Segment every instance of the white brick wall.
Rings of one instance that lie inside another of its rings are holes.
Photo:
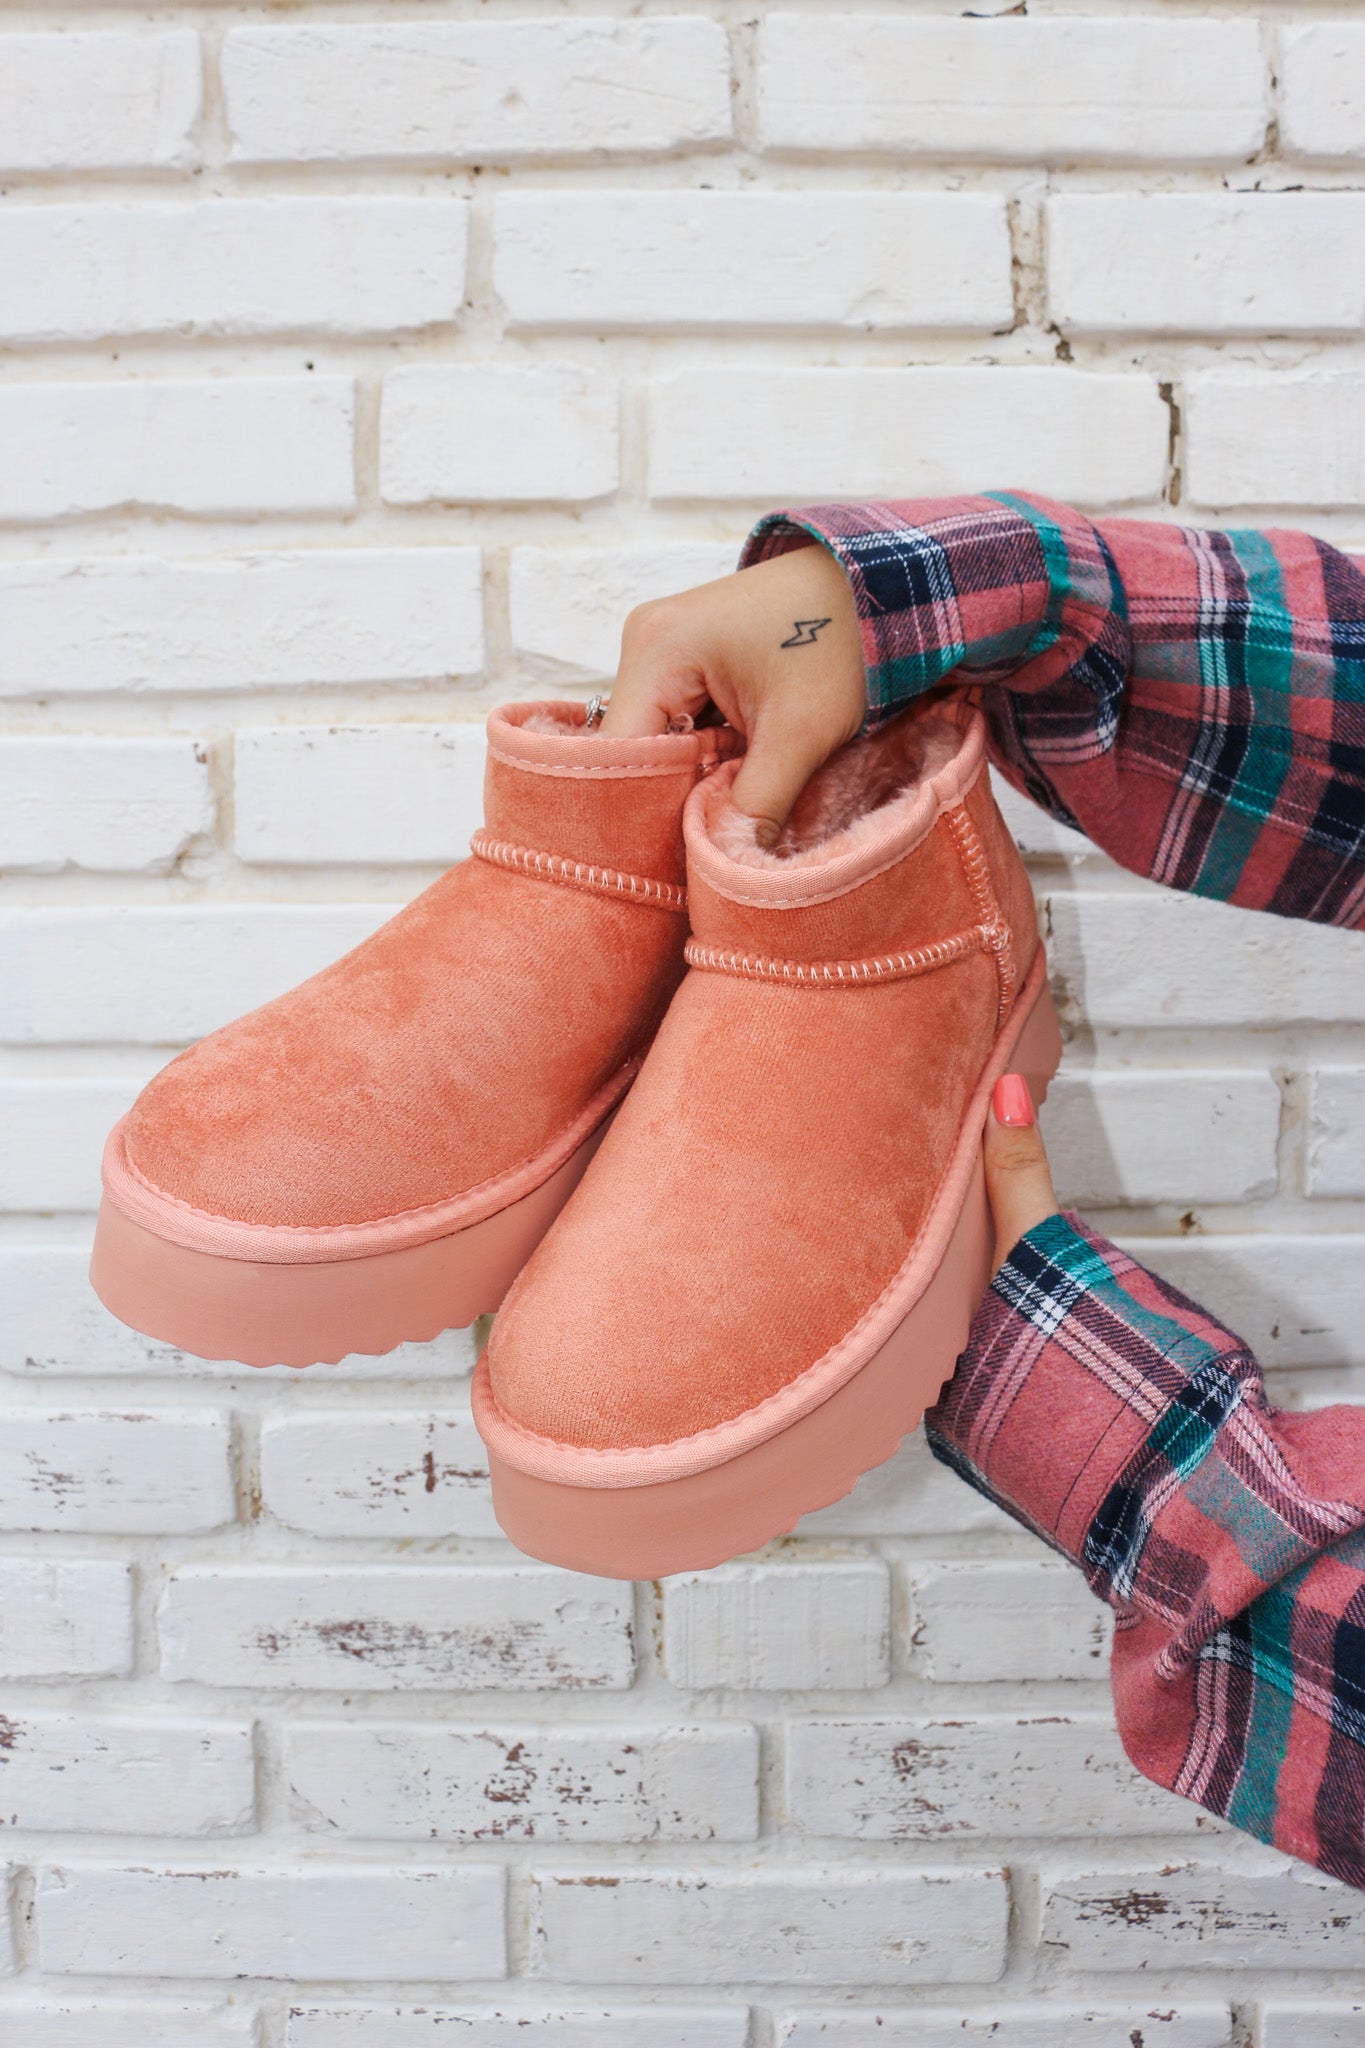
[[[35,737],[0,741],[0,869],[54,871],[68,865],[95,870],[167,872],[195,835],[211,829],[214,815],[205,749],[190,738],[119,739],[87,736],[64,739]]]
[[[1138,375],[1084,374],[1042,368],[756,369],[682,370],[656,380],[651,393],[649,487],[655,499],[787,499],[928,494],[986,488],[999,475],[1028,476],[1034,489],[1090,504],[1143,502],[1160,497],[1166,464],[1169,419],[1154,382]]]
[[[452,862],[467,854],[469,836],[481,820],[485,743],[480,724],[306,728],[247,727],[238,731],[235,748],[235,850],[242,861],[316,866],[353,862]]]
[[[1365,502],[1365,385],[1359,375],[1277,376],[1212,372],[1191,378],[1188,395],[1191,440],[1190,489],[1194,501],[1203,505],[1289,504],[1348,506]]]
[[[476,548],[426,547],[283,550],[189,558],[75,556],[0,564],[0,601],[7,627],[0,649],[0,695],[188,693],[334,685],[400,685],[477,674],[484,660],[480,557]]]
[[[1133,331],[1156,333],[1354,335],[1365,321],[1365,280],[1357,267],[1335,261],[1341,249],[1357,244],[1365,230],[1365,193],[1066,195],[1048,203],[1050,307],[1058,324],[1078,332]]]
[[[9,1679],[119,1675],[130,1671],[133,1657],[132,1567],[115,1559],[74,1559],[64,1562],[56,1555],[46,1558],[7,1557],[0,1561],[0,1668]]]
[[[290,1796],[305,1827],[379,1840],[404,1839],[583,1841],[750,1841],[758,1833],[757,1732],[750,1724],[638,1725],[628,1727],[508,1725],[493,1729],[415,1724],[295,1724],[286,1736],[285,1766]]]
[[[942,1866],[933,1870],[822,1865],[796,1871],[625,1870],[609,1879],[577,1872],[534,1877],[532,1940],[548,1972],[566,1982],[714,1984],[742,1977],[757,1983],[912,1985],[925,1982],[975,1984],[996,1982],[1004,1963],[1007,1888],[1002,1871]]]
[[[144,1867],[85,1861],[47,1866],[38,1875],[35,1918],[41,1964],[53,1974],[224,1979],[242,1975],[291,1980],[346,1977],[357,1979],[500,1978],[504,1973],[504,1879],[496,1867],[394,1866],[358,1861],[345,1867],[268,1865]]]
[[[290,2008],[285,2048],[444,2048],[453,2029],[462,2048],[562,2048],[654,2048],[666,2041],[669,2048],[750,2048],[749,2013],[745,2007],[656,2004],[631,2010],[587,2007],[577,2001],[572,2005],[397,2006],[353,2003]]]
[[[39,1999],[17,1998],[6,2002],[0,2013],[0,2040],[6,2048],[88,2048],[97,2038],[100,2048],[183,2048],[255,2048],[259,2038],[256,2009],[252,2006],[204,2001],[134,2001],[106,1996],[93,1999],[63,1996]]]
[[[923,1437],[764,1555],[632,1590],[521,1562],[498,1536],[466,1386],[482,1327],[305,1375],[196,1360],[114,1323],[84,1280],[102,1134],[176,1048],[336,957],[464,848],[481,811],[482,721],[494,703],[609,682],[632,606],[726,573],[752,516],[786,499],[1018,486],[1141,517],[1302,524],[1365,552],[1365,99],[1358,9],[1167,9],[1131,0],[975,16],[862,0],[853,16],[803,0],[543,0],[427,11],[389,0],[302,11],[52,0],[9,14],[0,46],[0,1678],[0,1813],[14,1875],[0,1883],[0,2048],[1037,2048],[1362,2048],[1356,1904],[1145,1782],[1121,1754],[1107,1693],[1108,1616],[1072,1572],[929,1456]],[[1070,1049],[1046,1118],[1062,1192],[1247,1336],[1287,1399],[1365,1398],[1365,957],[1359,939],[1180,900],[1135,882],[1013,795],[1006,809],[1036,879]]]
[[[175,333],[233,336],[307,331],[324,335],[387,332],[453,320],[463,299],[468,210],[459,200],[364,198],[315,198],[128,205],[14,206],[0,216],[0,263],[13,280],[0,309],[0,338],[16,343]]]
[[[250,1723],[39,1713],[6,1718],[4,1779],[8,1825],[26,1830],[205,1837],[245,1832],[254,1821],[255,1765]]]
[[[1236,159],[1255,152],[1264,135],[1268,105],[1266,69],[1254,22],[1163,19],[975,19],[947,16],[898,17],[884,12],[829,16],[773,12],[761,28],[758,90],[761,134],[774,151],[825,152],[866,151],[898,156],[1031,160]]]
[[[299,162],[412,159],[480,161],[622,152],[645,154],[725,140],[731,132],[728,56],[722,26],[706,19],[580,20],[507,22],[408,21],[238,28],[228,34],[223,55],[223,80],[237,161]]]
[[[57,519],[124,508],[243,518],[268,513],[340,513],[355,504],[352,456],[353,385],[346,377],[254,377],[238,379],[137,379],[15,384],[0,393],[0,520],[13,523]]]
[[[351,1565],[249,1567],[186,1566],[170,1578],[160,1605],[159,1627],[164,1676],[210,1684],[376,1691],[536,1691],[550,1686],[618,1690],[629,1687],[636,1672],[630,1589],[616,1582],[595,1582],[537,1565]]]
[[[982,195],[893,194],[690,193],[522,194],[498,201],[494,218],[494,283],[514,327],[693,327],[992,328],[1011,318],[1010,245],[1003,199]]]
[[[1343,19],[1288,24],[1282,32],[1282,135],[1286,148],[1297,157],[1323,160],[1365,157],[1365,106],[1353,83],[1365,58],[1365,25]]]
[[[1044,1935],[1079,1971],[1194,1966],[1207,1962],[1238,1969],[1310,1967],[1336,1952],[1338,1940],[1357,1941],[1365,1924],[1365,1904],[1357,1894],[1301,1866],[1241,1871],[1203,1862],[1158,1869],[1124,1866],[1076,1875],[1045,1872]]]
[[[0,36],[0,164],[6,172],[67,172],[156,168],[188,168],[194,164],[196,135],[202,104],[202,62],[199,38],[191,28],[154,32],[144,27],[127,30],[18,34]]]
[[[518,367],[506,365],[413,366],[391,372],[385,381],[381,426],[380,489],[386,503],[397,506],[478,501],[588,500],[608,495],[619,482],[618,389],[613,381],[567,363]]]
[[[877,2009],[842,2013],[813,2011],[780,2016],[776,2038],[780,2048],[1136,2048],[1136,2044],[1159,2043],[1159,2048],[1232,2048],[1232,2017],[1226,2006],[1162,2002],[1158,2006],[1136,1999],[1126,2005],[1053,2003],[1051,1999],[1023,2004],[992,2003],[966,2015],[960,2010],[925,2008],[915,2012]]]

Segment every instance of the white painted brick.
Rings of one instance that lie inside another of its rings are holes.
[[[498,1978],[505,1974],[503,1872],[492,1866],[465,1868],[379,1865],[199,1869],[84,1862],[42,1869],[37,1887],[37,1926],[42,1968],[49,1971],[114,1976],[234,1977],[372,1980]]]
[[[1310,1080],[1310,1116],[1307,1179],[1308,1193],[1319,1196],[1365,1196],[1365,1068],[1327,1067],[1314,1070]]]
[[[198,34],[177,28],[154,33],[144,28],[139,32],[12,33],[0,37],[0,169],[7,172],[80,171],[150,167],[187,167],[197,158],[196,136],[202,101],[202,67]],[[20,282],[10,275],[7,289]]]
[[[499,1539],[501,1532],[493,1514],[486,1452],[467,1410],[451,1413],[346,1410],[270,1416],[261,1427],[260,1466],[263,1505],[275,1518],[293,1528],[324,1537],[396,1537],[429,1540],[445,1537]]]
[[[1365,504],[1365,376],[1326,373],[1319,363],[1310,375],[1272,376],[1216,371],[1198,374],[1186,384],[1186,476],[1192,501],[1205,506],[1266,505],[1345,506]]]
[[[427,21],[407,20],[242,27],[228,32],[223,53],[223,77],[235,159],[242,161],[429,159],[473,161],[608,151],[655,152],[726,139],[731,131],[728,54],[724,32],[718,21],[660,18],[651,20]]]
[[[1261,2005],[1259,2048],[1358,2048],[1365,2035],[1365,2002],[1345,2003],[1326,2000],[1277,2000]]]
[[[822,327],[1007,329],[1014,319],[1010,243],[1004,197],[975,193],[887,193],[875,189],[843,192],[522,192],[498,200],[494,217],[494,285],[514,325],[606,328]]]
[[[0,521],[40,521],[126,507],[197,514],[330,513],[349,511],[355,502],[352,381],[344,375],[20,383],[0,389]]]
[[[0,1720],[0,1812],[6,1825],[20,1829],[208,1837],[240,1832],[251,1826],[254,1804],[253,1732],[249,1722],[31,1713],[16,1707]]]
[[[1283,1235],[1254,1233],[1243,1236],[1195,1234],[1187,1237],[1140,1237],[1124,1231],[1123,1247],[1218,1317],[1249,1345],[1264,1367],[1325,1366],[1365,1363],[1365,1237],[1342,1234]]]
[[[941,367],[842,369],[764,367],[687,369],[659,379],[651,393],[650,493],[655,499],[806,499],[823,497],[908,496],[989,488],[1003,475],[1029,477],[1031,489],[1090,504],[1115,505],[1158,498],[1166,471],[1170,419],[1153,380],[1141,375],[1090,373],[1070,369]]]
[[[109,1129],[129,1109],[147,1075],[121,1075],[104,1078],[79,1076],[0,1081],[0,1125],[7,1141],[0,1155],[0,1211],[76,1211],[97,1209],[100,1196],[100,1158]]]
[[[0,1370],[35,1377],[86,1375],[120,1377],[151,1375],[177,1378],[246,1376],[253,1384],[261,1377],[297,1384],[297,1372],[286,1366],[247,1369],[231,1361],[205,1362],[133,1331],[106,1312],[88,1284],[89,1248],[83,1245],[30,1243],[0,1246],[0,1296],[6,1311],[0,1318]],[[399,1380],[448,1379],[471,1371],[476,1353],[473,1330],[452,1330],[430,1343],[403,1346],[384,1357],[351,1356],[326,1369],[328,1379]]]
[[[552,2042],[554,2048],[666,2048],[750,2048],[749,2016],[746,2007],[665,2006],[653,2003],[633,2009],[508,2006],[455,2007],[425,2003],[419,2007],[363,2005],[293,2006],[289,2013],[285,2048],[447,2048],[452,2039],[461,2048],[525,2048],[525,2043]]]
[[[119,1042],[173,1045],[191,1041],[296,984],[357,945],[394,911],[394,904],[215,904],[194,907],[111,905],[99,908],[18,909],[0,912],[0,1043]]]
[[[849,1868],[782,1868],[753,1872],[622,1869],[605,1878],[580,1872],[542,1875],[535,1880],[533,1927],[546,1973],[559,1981],[709,1985],[739,1978],[756,1984],[869,1985],[996,1982],[1004,1967],[1008,1896],[1003,1872],[941,1867],[929,1871],[862,1865]]]
[[[235,1519],[229,1418],[220,1412],[179,1408],[155,1414],[87,1411],[55,1412],[21,1409],[0,1410],[0,1528],[23,1530],[70,1530],[85,1533],[187,1533],[217,1528]]]
[[[464,297],[468,207],[462,199],[358,196],[212,200],[196,204],[162,203],[9,206],[0,210],[0,265],[10,282],[0,306],[0,337],[15,343],[68,342],[123,335],[236,336],[293,332],[343,335],[417,328],[455,320]]]
[[[289,1724],[285,1736],[285,1771],[297,1819],[307,1828],[330,1832],[332,1838],[546,1841],[752,1841],[758,1835],[758,1732],[748,1724],[487,1727],[368,1722]]]
[[[1232,2021],[1227,2005],[1175,2004],[1164,1998],[1155,2004],[1054,2005],[1044,1994],[1025,2004],[992,2005],[972,2010],[933,2008],[791,2013],[778,2016],[777,2048],[1232,2048]]]
[[[255,2008],[243,2005],[161,2000],[150,2002],[106,1998],[76,1999],[49,1994],[39,2000],[0,2000],[0,2048],[95,2048],[178,2048],[256,2048],[259,2038]]]
[[[1285,25],[1280,32],[1280,139],[1287,153],[1304,158],[1365,158],[1365,97],[1360,90],[1360,79],[1365,73],[1365,23],[1342,18]]]
[[[1108,1607],[1094,1596],[1074,1569],[1060,1563],[985,1560],[918,1564],[910,1568],[913,1627],[913,1666],[918,1674],[944,1683],[1045,1679],[1104,1679],[1113,1618]]]
[[[1049,1093],[1043,1120],[1056,1186],[1072,1205],[1250,1200],[1275,1191],[1280,1094],[1270,1074],[1253,1070],[1187,1071],[1162,1069],[1145,1072],[1092,1071],[1058,1074]]]
[[[10,1678],[119,1676],[131,1670],[133,1654],[132,1576],[129,1565],[111,1560],[8,1558],[0,1560],[0,1672]]]
[[[16,1873],[11,1866],[0,1866],[0,1973],[9,1974],[15,1971],[19,1962],[14,1920],[16,1901],[14,1895],[14,1881]]]
[[[1096,1032],[1136,1026],[1235,1027],[1251,1017],[1261,1027],[1322,1021],[1365,1022],[1365,950],[1352,932],[1272,917],[1151,887],[1118,894],[1094,892],[1050,893],[1045,902],[1054,990]]]
[[[382,497],[390,504],[588,500],[613,492],[619,480],[618,392],[614,379],[567,364],[464,363],[455,365],[414,364],[392,371],[384,380],[381,420],[380,480]]]
[[[1063,194],[1048,202],[1048,295],[1051,318],[1066,330],[1209,334],[1352,334],[1365,325],[1365,266],[1341,262],[1342,250],[1359,246],[1365,235],[1365,193],[1137,194]]]
[[[866,1474],[843,1500],[801,1518],[795,1533],[814,1536],[932,1535],[982,1529],[998,1531],[1017,1527],[1011,1518],[932,1456],[923,1432],[918,1429],[905,1438],[895,1456]]]
[[[211,829],[214,815],[205,748],[190,738],[124,738],[80,736],[0,739],[0,869],[52,872],[66,866],[97,870],[166,872],[194,837]]]
[[[1075,1876],[1045,1873],[1043,1941],[1060,1951],[1058,1959],[1080,1970],[1122,1971],[1149,1968],[1161,1971],[1208,1967],[1263,1971],[1298,1967],[1330,1969],[1365,1935],[1365,1900],[1356,1892],[1287,1859],[1282,1869],[1263,1874],[1198,1864],[1147,1870],[1118,1869]]]
[[[0,607],[7,627],[0,645],[0,695],[249,689],[253,687],[406,682],[476,674],[484,662],[480,554],[475,547],[267,552],[174,560],[133,556],[0,563]]]
[[[635,1675],[631,1586],[534,1566],[397,1565],[367,1567],[336,1566],[184,1567],[168,1582],[159,1613],[164,1676],[216,1684],[357,1691],[593,1689],[629,1687]]]
[[[889,1674],[889,1580],[886,1566],[875,1559],[846,1562],[735,1564],[664,1581],[664,1664],[670,1680],[679,1687],[775,1690],[856,1688],[886,1684]]]
[[[727,576],[736,570],[740,537],[734,542],[660,542],[613,549],[519,547],[512,551],[510,566],[510,606],[513,643],[518,654],[529,658],[550,677],[599,682],[616,674],[624,617],[639,604]]]
[[[806,153],[851,151],[1035,161],[1240,158],[1255,153],[1265,132],[1268,105],[1267,80],[1253,21],[1077,18],[972,20],[950,16],[899,16],[885,11],[870,15],[770,14],[759,37],[759,117],[767,147]]]
[[[309,865],[355,862],[453,862],[467,855],[469,836],[482,820],[486,742],[482,722],[462,725],[403,725],[241,729],[235,737],[235,848],[241,860]]]
[[[1185,1833],[1196,1827],[1199,1809],[1144,1780],[1124,1755],[1111,1715],[1052,1713],[1044,1715],[974,1715],[968,1718],[914,1717],[872,1720],[828,1719],[790,1723],[787,1740],[787,1801],[789,1818],[804,1834],[872,1841],[943,1841],[984,1834],[1044,1837]]]

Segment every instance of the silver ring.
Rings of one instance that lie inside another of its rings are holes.
[[[585,709],[585,727],[589,730],[595,729],[602,721],[608,700],[602,694],[595,694],[588,699]]]

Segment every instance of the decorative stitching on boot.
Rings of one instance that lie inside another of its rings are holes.
[[[704,945],[692,938],[685,943],[684,956],[690,966],[742,977],[810,987],[852,987],[909,978],[935,970],[978,951],[995,949],[992,930],[978,925],[921,948],[856,960],[834,961],[796,961],[740,953]]]
[[[678,913],[687,909],[687,893],[684,887],[625,872],[578,862],[491,838],[481,828],[471,836],[471,850],[476,856],[498,866],[538,879],[625,899]]]
[[[999,985],[997,1029],[1009,1012],[1017,990],[1017,972],[1013,956],[1011,931],[1001,911],[991,876],[988,855],[963,802],[958,802],[943,814],[955,839],[970,891],[980,918],[984,946],[994,955]]]

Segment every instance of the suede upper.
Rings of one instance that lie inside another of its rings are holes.
[[[686,818],[693,969],[675,996],[643,1070],[579,1189],[521,1274],[500,1312],[487,1353],[492,1392],[501,1413],[524,1430],[557,1443],[601,1450],[662,1445],[732,1421],[779,1391],[847,1337],[903,1267],[920,1236],[1002,1018],[1038,947],[1032,892],[983,776],[981,720],[958,705],[910,714],[951,739],[889,802],[874,756],[906,742],[895,727],[844,750],[864,758],[872,808],[814,842],[751,862],[730,857],[726,797],[734,772],[724,767],[690,797]],[[818,790],[806,805],[823,829]]]
[[[246,1223],[314,1228],[364,1223],[449,1201],[537,1158],[646,1047],[683,971],[681,808],[705,766],[739,745],[728,730],[623,742],[585,733],[577,707],[515,706],[490,718],[484,830],[494,849],[513,849],[523,867],[473,857],[445,875],[358,948],[296,989],[201,1041],[149,1083],[129,1116],[125,1137],[131,1172],[181,1204]],[[662,903],[571,877],[580,864],[664,888]],[[549,856],[540,873],[526,872],[525,856]]]

